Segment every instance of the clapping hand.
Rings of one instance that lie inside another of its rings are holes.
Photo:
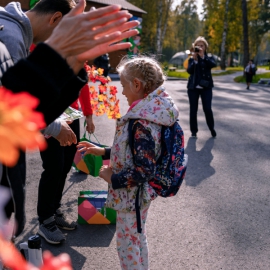
[[[138,21],[129,21],[127,20],[133,16],[126,11],[121,10],[121,6],[117,5],[111,5],[106,7],[84,12],[85,4],[85,0],[80,0],[76,7],[67,14],[63,18],[55,29],[50,37],[45,42],[60,54],[63,58],[67,60],[75,72],[78,72],[86,60],[93,59],[100,55],[117,50],[123,50],[128,48],[132,45],[128,42],[115,43],[132,36],[137,35],[138,31],[136,29],[128,30],[140,24]]]

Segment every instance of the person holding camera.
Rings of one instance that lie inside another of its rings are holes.
[[[216,132],[214,128],[214,119],[212,109],[212,95],[213,81],[211,73],[211,69],[216,66],[216,63],[214,57],[207,53],[208,43],[204,37],[199,36],[192,45],[192,55],[188,62],[188,66],[187,71],[190,75],[187,86],[190,106],[190,129],[192,137],[197,137],[198,127],[197,121],[197,117],[198,105],[199,97],[201,97],[203,109],[208,127],[211,133],[212,137],[216,137]]]

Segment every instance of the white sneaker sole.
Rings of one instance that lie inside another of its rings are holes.
[[[63,227],[59,225],[56,225],[57,227],[64,230],[68,230],[71,231],[76,229],[77,227],[77,226],[72,228],[70,227]]]

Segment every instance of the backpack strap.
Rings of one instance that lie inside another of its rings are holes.
[[[140,210],[139,199],[141,188],[142,185],[140,185],[142,184],[138,185],[138,188],[135,201],[136,218],[137,224],[137,231],[138,233],[142,233],[141,219]]]
[[[129,137],[128,135],[129,145],[134,159],[134,139],[133,126],[136,120],[139,120],[137,119],[129,119],[128,130]]]
[[[141,222],[140,207],[139,203],[139,199],[141,188],[141,183],[140,185],[139,183],[138,188],[135,201],[136,218],[137,224],[137,231],[138,233],[142,233]],[[128,129],[128,136],[129,144],[133,158],[134,161],[134,136],[133,127],[134,123],[139,119],[131,119],[129,120]]]

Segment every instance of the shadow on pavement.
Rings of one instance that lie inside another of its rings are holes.
[[[189,161],[187,171],[187,175],[185,179],[186,185],[189,186],[195,186],[199,185],[202,181],[208,178],[214,174],[215,173],[215,169],[210,165],[212,160],[213,160],[213,156],[211,152],[214,144],[215,139],[211,138],[208,139],[205,144],[201,150],[196,150],[196,145],[197,139],[195,138],[190,137],[188,141],[187,146],[185,150],[185,152],[189,157]]]

